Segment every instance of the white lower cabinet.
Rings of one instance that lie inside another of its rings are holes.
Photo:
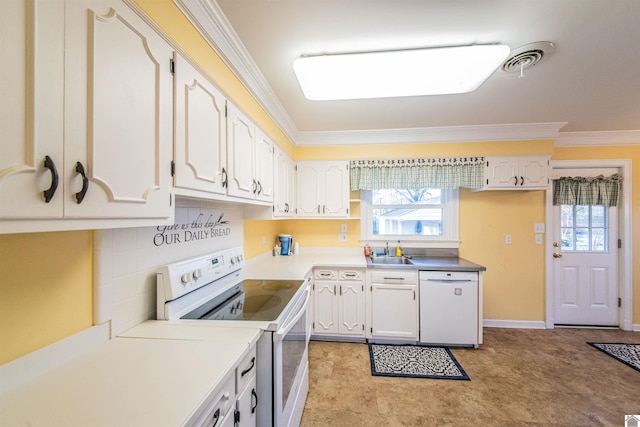
[[[258,397],[256,389],[256,349],[254,347],[239,365],[236,371],[236,389],[237,393],[236,412],[234,416],[236,427],[255,427],[257,422],[257,413]]]
[[[417,271],[397,271],[384,269],[367,272],[369,277],[368,302],[369,311],[368,320],[369,327],[367,338],[372,339],[404,341],[418,341],[419,319],[418,311],[419,305]]]
[[[313,335],[317,337],[358,338],[364,338],[365,334],[364,322],[365,318],[364,283],[364,269],[343,269],[319,268],[314,270],[313,323]]]

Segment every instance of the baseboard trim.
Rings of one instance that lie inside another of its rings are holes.
[[[632,331],[636,332],[640,332],[640,324],[633,324],[632,327]]]
[[[546,329],[546,325],[544,321],[533,321],[511,320],[501,320],[483,319],[483,327],[506,328],[534,329]]]
[[[9,391],[79,356],[91,350],[101,344],[109,340],[110,326],[108,322],[87,329],[0,366],[0,396]]]

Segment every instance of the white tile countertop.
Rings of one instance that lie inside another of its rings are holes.
[[[300,248],[300,253],[288,256],[274,256],[269,252],[258,256],[246,261],[243,273],[245,279],[280,280],[303,280],[308,273],[315,267],[329,266],[351,268],[366,268],[367,264],[361,248]]]
[[[119,337],[110,340],[90,351],[16,388],[0,397],[0,426],[110,426],[179,426],[188,421],[224,378],[232,372],[238,362],[248,353],[251,343],[255,343],[261,333],[258,329],[168,326],[156,326],[149,322],[130,332],[130,336],[143,335],[164,337],[173,334],[176,339],[132,338]]]

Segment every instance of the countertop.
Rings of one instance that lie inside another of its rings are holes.
[[[361,248],[301,248],[298,254],[287,256],[272,256],[270,252],[260,255],[247,261],[243,270],[244,279],[282,280],[303,280],[314,267],[331,266],[350,268],[366,268],[367,264]]]
[[[243,270],[244,278],[249,279],[280,280],[303,280],[310,271],[316,267],[361,268],[373,268],[421,270],[452,271],[486,271],[485,267],[462,258],[454,257],[417,257],[413,259],[414,265],[368,265],[367,260],[364,256],[361,248],[346,248],[342,249],[326,248],[301,248],[299,254],[288,256],[273,256],[268,252],[247,261]]]
[[[121,337],[112,339],[94,349],[0,397],[0,425],[7,426],[178,426],[186,422],[249,351],[250,345],[256,342],[261,333],[258,329],[182,326],[168,325],[164,322],[149,321],[125,334],[131,336],[143,336],[172,337],[176,339],[135,338]]]

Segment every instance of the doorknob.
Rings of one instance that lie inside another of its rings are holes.
[[[553,247],[559,247],[559,243],[554,241],[553,243]]]
[[[562,254],[560,253],[554,252],[553,255],[554,258],[562,258]]]

